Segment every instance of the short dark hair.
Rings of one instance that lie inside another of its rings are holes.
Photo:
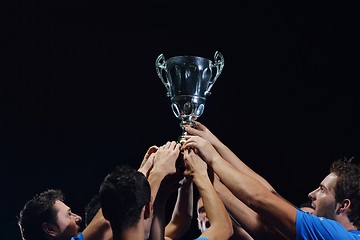
[[[49,189],[36,195],[24,205],[23,209],[20,212],[18,219],[18,225],[20,229],[22,240],[37,240],[44,239],[44,232],[42,229],[42,224],[45,222],[56,223],[56,216],[57,212],[54,205],[57,200],[64,201],[64,195],[61,190],[53,189]]]
[[[349,221],[355,225],[358,229],[360,226],[360,168],[359,164],[352,163],[353,158],[343,158],[335,161],[331,164],[330,168],[330,172],[335,174],[338,178],[338,179],[334,188],[335,194],[335,199],[338,203],[345,199],[349,199],[351,202],[350,208],[351,210],[348,215]]]
[[[128,228],[138,223],[142,209],[151,199],[150,185],[146,177],[140,172],[126,165],[115,166],[115,169],[106,176],[101,185],[99,192],[102,211],[104,216],[110,223],[113,230],[119,230]]]
[[[85,226],[88,226],[89,224],[97,213],[101,207],[100,202],[100,198],[98,194],[97,194],[95,195],[94,195],[85,207]]]

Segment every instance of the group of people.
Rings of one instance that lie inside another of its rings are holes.
[[[308,194],[311,204],[297,207],[281,196],[268,181],[254,171],[239,158],[204,125],[196,121],[194,126],[186,126],[186,141],[181,144],[175,141],[169,141],[161,146],[151,146],[146,152],[138,170],[122,164],[116,167],[104,178],[95,199],[86,207],[85,228],[80,232],[81,217],[71,211],[70,207],[66,205],[63,194],[60,190],[52,189],[44,191],[26,202],[19,215],[18,223],[23,240],[120,240],[135,239],[170,240],[181,239],[190,227],[193,216],[194,187],[199,195],[196,202],[198,225],[200,232],[199,236],[194,236],[197,240],[258,239],[360,239],[360,166],[349,159],[338,159],[331,164],[328,175],[323,179],[317,188]],[[177,190],[177,197],[170,221],[166,221],[166,208],[168,199]]]

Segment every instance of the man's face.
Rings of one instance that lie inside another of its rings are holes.
[[[313,215],[315,215],[319,217],[323,217],[331,219],[335,219],[336,209],[337,205],[336,205],[334,188],[338,178],[334,173],[331,173],[325,177],[318,188],[308,194],[309,197],[312,201],[312,205],[314,209]]]
[[[57,226],[57,238],[60,239],[68,240],[72,237],[77,235],[79,232],[79,228],[80,228],[79,224],[81,223],[82,219],[81,217],[71,212],[71,209],[65,204],[61,201],[57,200],[54,205],[54,207],[57,211],[56,228]]]
[[[210,227],[210,222],[208,218],[207,217],[204,206],[202,199],[203,198],[199,198],[198,202],[197,203],[197,210],[198,218],[197,216],[198,224],[198,228],[199,228],[201,232],[203,232],[208,228]]]

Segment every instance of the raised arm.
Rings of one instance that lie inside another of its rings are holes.
[[[217,192],[224,204],[227,210],[235,222],[234,227],[234,232],[240,235],[244,235],[243,240],[248,238],[244,238],[250,233],[255,239],[277,239],[275,240],[287,239],[280,233],[270,224],[265,221],[259,214],[250,208],[236,197],[224,184],[219,181],[218,177],[215,177],[213,184]]]
[[[180,152],[180,144],[174,141],[170,141],[158,148],[155,154],[153,166],[149,174],[148,178],[151,188],[151,195],[154,201],[156,198],[156,196],[161,184],[162,180],[168,175],[175,174],[177,170],[175,164]]]
[[[256,179],[264,185],[270,192],[276,193],[276,192],[272,185],[268,181],[258,174],[244,163],[241,159],[222,142],[204,125],[196,120],[195,122],[195,128],[188,126],[185,127],[185,129],[190,135],[199,136],[208,141],[212,144],[221,157],[229,163],[238,170],[243,172]]]
[[[229,239],[233,232],[232,223],[229,215],[226,210],[224,205],[215,190],[208,175],[207,165],[193,150],[189,149],[185,149],[183,153],[184,155],[184,160],[186,171],[183,173],[187,176],[192,177],[195,184],[203,201],[205,210],[209,219],[212,225],[202,233],[200,237],[208,238],[212,240],[222,239],[220,240]]]
[[[109,222],[103,217],[101,207],[91,221],[82,232],[85,239],[88,240],[94,240],[101,239],[103,235],[107,232],[111,232],[111,226]]]
[[[239,170],[223,159],[210,142],[198,136],[189,136],[186,142],[183,144],[182,149],[195,149],[201,157],[214,171],[219,177],[222,183],[240,200],[253,210],[263,217],[265,221],[270,223],[277,229],[289,238],[295,238],[296,226],[295,228],[296,213],[297,209],[288,202],[272,193],[258,180]]]
[[[180,179],[176,180],[177,176],[176,161],[180,152],[180,145],[174,141],[169,142],[160,147],[153,146],[149,148],[139,169],[139,170],[145,174],[148,172],[148,178],[151,188],[151,195],[154,202],[153,206],[154,208],[154,212],[151,221],[151,228],[150,239],[164,239],[165,225],[165,204],[171,193],[178,188]],[[149,161],[153,161],[151,165]]]
[[[193,186],[192,179],[185,177],[180,181],[181,187],[177,191],[177,197],[173,212],[171,218],[170,222],[166,225],[165,230],[165,239],[180,239],[187,232],[190,227],[193,214]]]

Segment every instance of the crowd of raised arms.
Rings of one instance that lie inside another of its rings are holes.
[[[314,190],[308,193],[309,203],[298,206],[293,205],[278,193],[271,184],[247,165],[203,124],[197,121],[194,126],[186,126],[186,141],[181,144],[175,141],[169,141],[160,146],[150,146],[145,153],[138,170],[125,164],[116,166],[102,181],[98,192],[85,208],[85,228],[81,228],[82,217],[72,212],[70,207],[66,205],[63,192],[59,189],[46,189],[26,202],[18,217],[19,229],[23,240],[170,240],[182,239],[191,227],[194,207],[196,207],[199,233],[191,239],[205,240],[248,239],[309,239],[313,240],[320,239],[333,240],[360,239],[360,166],[354,162],[352,158],[335,159],[329,167],[329,172]],[[177,194],[170,221],[166,220],[166,204],[172,194]],[[128,162],[126,158],[120,162]]]

